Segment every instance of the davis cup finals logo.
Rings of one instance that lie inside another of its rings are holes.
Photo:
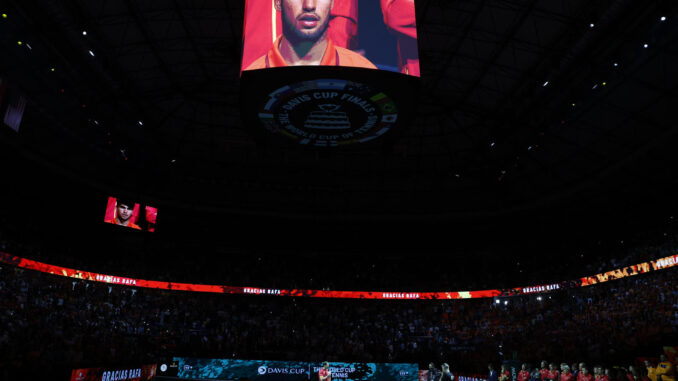
[[[263,375],[266,374],[267,370],[267,368],[264,364],[264,366],[260,366],[258,369],[258,373],[259,375]]]
[[[385,93],[375,90],[364,84],[346,80],[330,79],[319,79],[306,81],[282,87],[271,93],[259,111],[259,119],[269,131],[288,137],[303,145],[326,147],[368,142],[384,134],[395,124],[398,118],[398,111],[396,105]]]

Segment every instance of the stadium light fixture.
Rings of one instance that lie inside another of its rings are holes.
[[[95,55],[93,51],[91,50],[88,51],[91,56],[94,57]]]
[[[137,122],[139,126],[143,126],[144,125],[143,121],[140,120]]]
[[[490,145],[490,147],[494,147],[496,143],[495,142],[491,142]]]
[[[594,23],[590,23],[589,27],[590,25],[590,28],[594,28],[595,26],[595,24]]]
[[[540,297],[539,295],[536,299],[539,301],[543,300],[542,299],[541,295]]]
[[[23,43],[20,39],[18,42],[17,40],[17,45],[20,46],[24,45],[23,44]]]
[[[550,81],[545,81],[542,86],[544,87],[548,86],[549,82]]]
[[[85,30],[83,30],[82,33],[83,36],[87,36],[87,31]]]
[[[496,300],[495,301],[496,304],[500,304],[502,302],[498,299]]]
[[[51,72],[55,72],[55,68],[53,67],[51,67],[50,70]]]
[[[644,48],[648,48],[649,46],[646,42],[643,46]]]
[[[3,19],[7,19],[8,17],[9,16],[5,13],[2,13],[2,17]]]
[[[614,67],[618,67],[618,63],[616,62],[614,63],[613,64]]]
[[[508,303],[508,301],[504,301],[504,305],[507,305]]]
[[[661,18],[660,16],[660,21],[666,21],[666,16],[662,16]],[[7,15],[3,14],[3,18],[6,18],[6,16]]]

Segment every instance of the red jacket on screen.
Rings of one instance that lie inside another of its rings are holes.
[[[520,370],[517,377],[517,381],[528,381],[530,377],[530,372],[527,370]]]
[[[399,69],[402,73],[416,76],[420,76],[419,58],[418,54],[416,20],[414,0],[380,0],[385,23],[396,35],[398,41]]]
[[[581,374],[581,376],[582,376],[580,381],[594,381],[594,377],[593,375],[589,373],[590,374],[583,375],[585,374]]]
[[[358,46],[357,36],[358,30],[358,0],[336,0],[331,11],[328,34],[336,46],[348,49],[356,49]]]
[[[556,381],[560,379],[560,376],[559,371],[555,370],[551,371],[552,370],[549,370],[546,377],[547,379],[556,380]]]
[[[127,227],[130,228],[140,230],[142,230],[141,227],[129,221],[127,225],[122,225],[117,223],[116,219],[111,219],[113,220],[107,220],[104,222],[114,224]]]
[[[275,10],[274,0],[246,0],[244,31],[243,37],[246,44],[243,48],[242,68],[247,68],[256,60],[268,52],[274,42],[282,33],[282,25],[281,14]],[[358,11],[357,0],[338,0],[331,11],[328,34],[337,46],[350,49],[358,42],[355,38],[357,34]]]

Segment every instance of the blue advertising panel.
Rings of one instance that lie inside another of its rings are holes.
[[[230,381],[243,380],[272,381],[305,381],[316,380],[322,364],[318,363],[283,361],[252,360],[212,359],[180,358],[173,359],[177,364],[177,377],[184,379],[204,379]],[[364,363],[352,363],[330,362],[333,381],[418,381],[418,364]]]

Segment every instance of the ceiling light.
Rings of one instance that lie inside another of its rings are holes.
[[[542,86],[545,87],[549,84],[549,81],[545,81]]]
[[[618,67],[618,63],[616,62],[614,63],[613,64],[614,67]]]
[[[143,126],[143,124],[144,126],[143,121],[139,120],[138,123],[139,126]]]
[[[83,36],[87,36],[87,31],[85,30],[83,30],[82,33]]]
[[[660,19],[661,22],[666,21],[666,16],[662,16]],[[6,16],[7,15],[3,14],[3,18],[6,18]]]
[[[89,50],[89,54],[93,57],[95,56],[94,52],[91,50]]]
[[[649,46],[647,43],[643,45],[644,48],[648,48]]]
[[[593,24],[592,22],[589,26],[591,27],[589,28],[594,28],[595,26],[594,22]]]

